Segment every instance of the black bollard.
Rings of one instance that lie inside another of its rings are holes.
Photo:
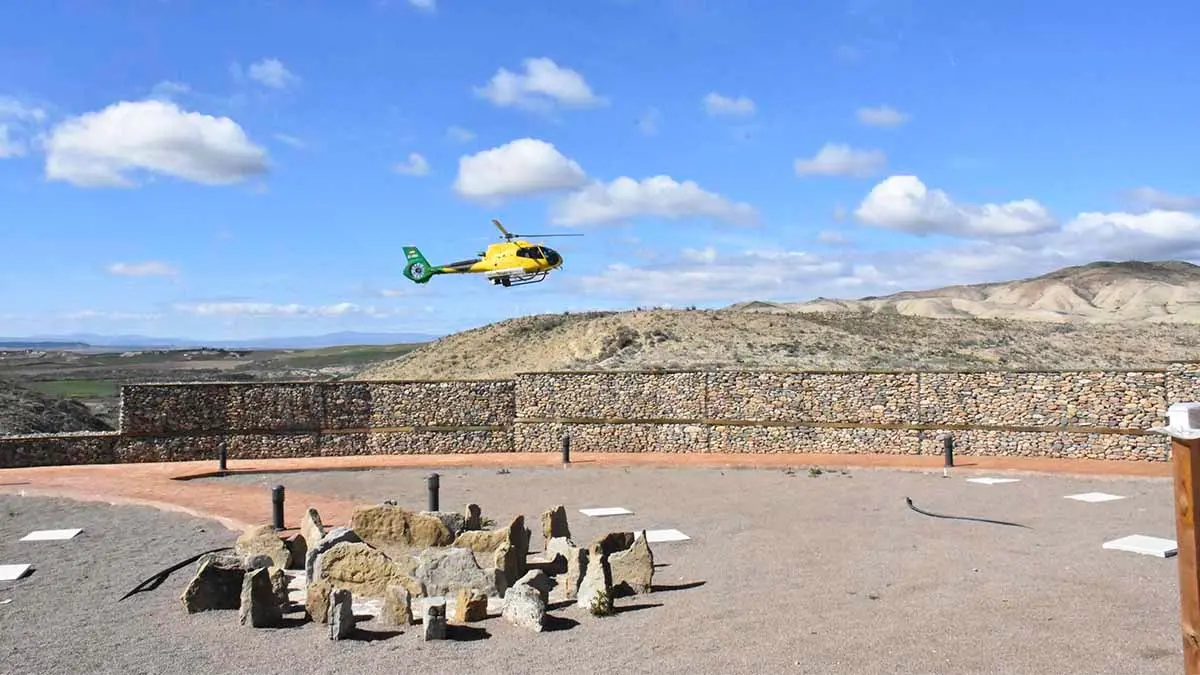
[[[944,439],[944,466],[948,468],[953,467],[953,439],[952,435],[947,435]]]
[[[227,447],[225,441],[221,440],[219,447],[219,470],[224,473],[227,469]]]
[[[570,464],[570,434],[568,433],[563,435],[562,446],[562,464]]]
[[[284,486],[278,485],[272,489],[273,515],[273,526],[275,530],[284,530]]]
[[[436,513],[439,509],[439,474],[433,473],[427,477],[428,495],[428,511]]]

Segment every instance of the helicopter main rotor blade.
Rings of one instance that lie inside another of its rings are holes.
[[[522,237],[557,237],[580,236],[585,236],[581,233],[572,233],[568,234],[519,234],[513,236]]]

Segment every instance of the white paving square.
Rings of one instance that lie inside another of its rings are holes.
[[[1117,495],[1100,492],[1091,492],[1065,496],[1065,498],[1079,501],[1095,503],[1124,499],[1124,496]]]
[[[5,564],[0,566],[0,581],[10,581],[19,579],[25,575],[30,568],[30,564]]]
[[[1165,558],[1176,554],[1178,549],[1176,540],[1140,535],[1132,535],[1105,542],[1102,547],[1104,549],[1125,551]]]
[[[34,531],[19,540],[21,541],[43,541],[68,540],[79,534],[83,530],[80,528],[70,529],[44,530]]]
[[[595,508],[590,508],[580,509],[581,514],[591,517],[599,517],[621,515],[631,515],[633,512],[622,507],[599,507]]]
[[[969,482],[991,485],[1007,483],[1019,482],[1020,479],[1012,478],[980,477],[976,478],[970,478],[966,480]]]
[[[692,538],[676,529],[663,529],[659,530],[646,530],[645,535],[647,543],[673,542],[690,540]],[[642,535],[642,531],[638,531],[635,535],[639,539]]]

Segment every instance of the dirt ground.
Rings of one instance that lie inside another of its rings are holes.
[[[557,630],[539,634],[520,630],[497,616],[447,642],[422,642],[419,625],[398,633],[366,622],[359,640],[331,643],[324,626],[307,624],[274,630],[239,627],[235,611],[186,615],[177,601],[191,568],[176,573],[159,588],[117,604],[115,599],[155,571],[206,549],[231,544],[235,535],[208,521],[145,509],[0,495],[0,563],[32,562],[35,574],[0,586],[0,619],[2,672],[168,672],[184,666],[191,673],[402,672],[560,673],[585,668],[590,672],[855,673],[1176,673],[1181,662],[1176,560],[1101,549],[1103,542],[1132,533],[1174,538],[1170,479],[1093,479],[1018,475],[1019,482],[986,486],[934,472],[858,469],[810,475],[807,466],[784,469],[571,468],[453,469],[441,471],[440,507],[449,511],[473,502],[500,525],[523,513],[540,551],[540,512],[559,504],[566,505],[573,538],[582,543],[609,531],[677,528],[693,539],[654,544],[656,593],[617,600],[619,614],[599,619],[573,607],[553,609]],[[238,476],[213,479],[327,494],[370,503],[392,498],[410,509],[426,508],[425,470],[380,470]],[[69,542],[17,542],[29,529],[83,527],[84,533]],[[934,518],[909,510],[905,497],[927,512],[1011,521],[1028,527]],[[1124,495],[1120,501],[1087,504],[1063,497],[1092,490]],[[634,515],[588,519],[578,509],[622,505]]]

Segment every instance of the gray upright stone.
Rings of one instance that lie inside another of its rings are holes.
[[[436,640],[442,640],[446,638],[446,603],[444,598],[427,598],[423,615],[423,636],[425,641]]]
[[[517,626],[539,632],[544,630],[546,603],[541,592],[537,588],[527,583],[521,582],[508,589],[504,597],[502,615],[507,620]]]
[[[352,606],[352,592],[347,589],[337,589],[332,592],[328,618],[330,627],[330,640],[340,640],[349,637],[355,629],[355,619]]]
[[[309,546],[306,553],[306,584],[311,584],[317,576],[316,564],[320,555],[342,542],[358,543],[363,540],[350,528],[342,526],[329,531],[323,538],[314,545]]]
[[[612,580],[608,557],[601,542],[596,542],[587,552],[587,566],[578,588],[576,603],[578,607],[594,612],[606,613],[612,610]]]
[[[257,568],[244,574],[240,596],[239,619],[240,624],[259,628],[280,626],[282,620],[282,610],[279,597],[274,586],[269,568]]]
[[[208,554],[198,561],[196,572],[181,595],[180,600],[188,613],[216,610],[237,610],[240,606],[241,591],[246,571],[241,555],[231,553]]]
[[[448,596],[454,594],[461,588],[475,589],[487,595],[495,596],[500,594],[497,586],[495,570],[486,570],[480,567],[473,552],[467,548],[430,548],[423,551],[417,556],[419,562],[413,577],[424,584],[426,593],[431,596]]]

